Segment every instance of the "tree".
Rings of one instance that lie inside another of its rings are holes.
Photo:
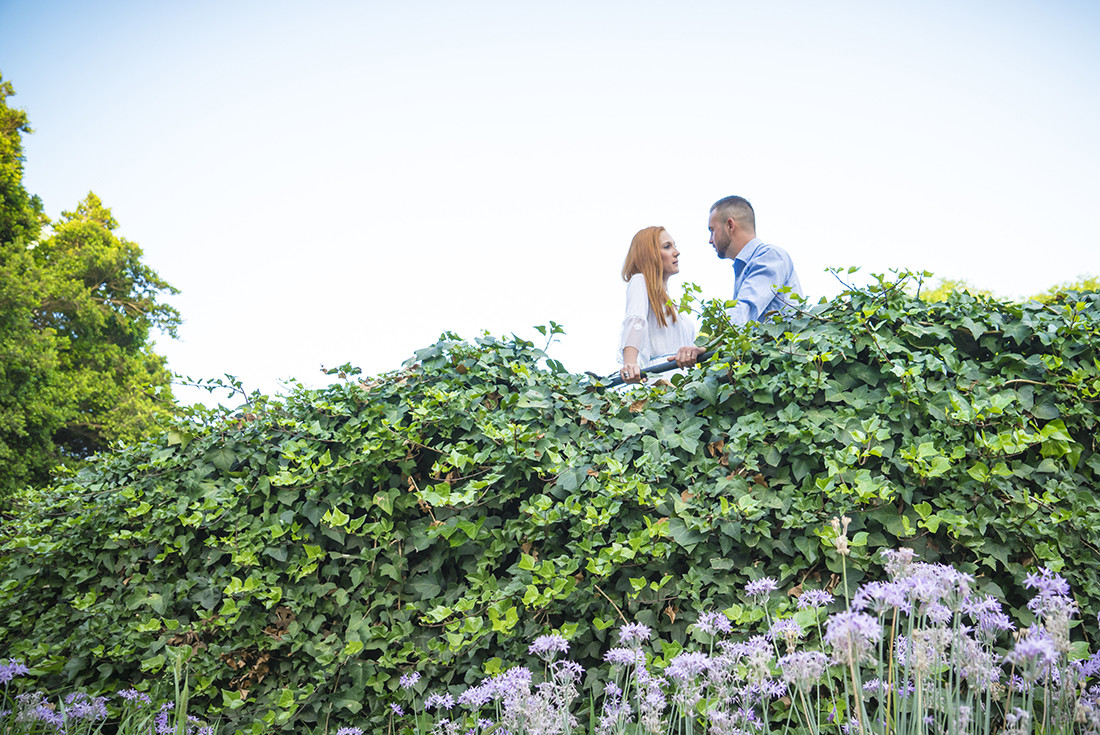
[[[91,192],[73,212],[63,212],[52,236],[33,252],[49,280],[47,295],[33,313],[37,328],[51,331],[57,342],[60,372],[65,376],[64,399],[70,410],[65,424],[55,435],[60,448],[67,454],[84,457],[113,440],[134,440],[145,434],[171,405],[170,378],[164,358],[152,352],[151,331],[155,328],[174,336],[179,322],[179,312],[157,300],[161,292],[178,293],[141,260],[142,250],[134,243],[113,235],[118,224],[96,195]]]
[[[953,293],[967,293],[974,296],[992,296],[991,292],[987,290],[978,288],[965,280],[951,279],[940,279],[935,287],[920,290],[920,298],[926,302],[939,302],[946,301]]]
[[[10,83],[0,81],[0,367],[0,497],[23,485],[45,483],[58,463],[82,459],[118,440],[134,440],[145,434],[174,406],[165,359],[154,352],[151,334],[155,328],[174,336],[180,314],[158,300],[161,294],[177,292],[142,261],[141,247],[114,234],[118,222],[92,192],[71,212],[64,212],[53,226],[42,212],[41,200],[28,194],[22,184],[23,158],[21,134],[31,132],[24,112],[7,107],[6,98],[13,93]]]
[[[25,112],[8,108],[6,98],[14,94],[13,86],[0,75],[0,244],[5,246],[0,253],[0,259],[6,254],[8,244],[34,241],[37,237],[44,219],[41,200],[28,194],[22,185],[23,157],[21,132],[31,133]]]
[[[1096,291],[1100,290],[1100,277],[1092,276],[1080,276],[1078,280],[1073,282],[1068,282],[1056,285],[1044,292],[1031,297],[1031,300],[1037,301],[1043,303],[1050,303],[1063,300],[1067,292],[1073,291],[1077,292],[1092,291]]]
[[[965,280],[953,279],[940,279],[935,287],[919,289],[919,297],[926,302],[940,302],[947,301],[952,294],[963,293],[983,297],[994,297],[991,291],[974,286]],[[1063,300],[1068,292],[1083,292],[1100,290],[1100,277],[1082,275],[1075,281],[1070,281],[1052,286],[1044,292],[1031,296],[1026,299],[1046,304]]]

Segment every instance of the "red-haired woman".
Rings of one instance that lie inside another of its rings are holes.
[[[662,227],[649,227],[637,232],[632,241],[621,273],[627,284],[626,310],[619,350],[619,358],[622,363],[620,374],[625,382],[640,382],[642,369],[673,360],[681,367],[693,365],[703,349],[695,346],[695,325],[688,319],[682,318],[668,303],[667,283],[670,276],[679,272],[678,261],[679,253],[671,236]]]

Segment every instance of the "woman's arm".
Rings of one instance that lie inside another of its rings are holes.
[[[638,348],[630,345],[623,348],[623,366],[619,373],[625,382],[640,382],[641,370],[638,361]]]
[[[620,342],[620,358],[623,364],[620,374],[625,382],[639,382],[641,375],[640,359],[642,351],[647,343],[646,334],[649,305],[644,276],[636,274],[628,281],[625,314]]]

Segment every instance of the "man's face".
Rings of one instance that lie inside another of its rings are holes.
[[[722,217],[720,213],[716,210],[712,210],[709,217],[708,228],[710,232],[710,243],[714,248],[719,258],[733,257],[728,254],[731,247],[732,241],[731,233],[729,232],[727,219]]]

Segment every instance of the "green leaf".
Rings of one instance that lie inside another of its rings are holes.
[[[236,460],[236,455],[230,449],[223,447],[212,450],[207,456],[207,460],[220,470],[228,472],[231,468]]]
[[[1059,418],[1061,414],[1057,407],[1052,399],[1045,399],[1041,402],[1037,402],[1031,410],[1031,415],[1037,419],[1044,420],[1051,420]]]

